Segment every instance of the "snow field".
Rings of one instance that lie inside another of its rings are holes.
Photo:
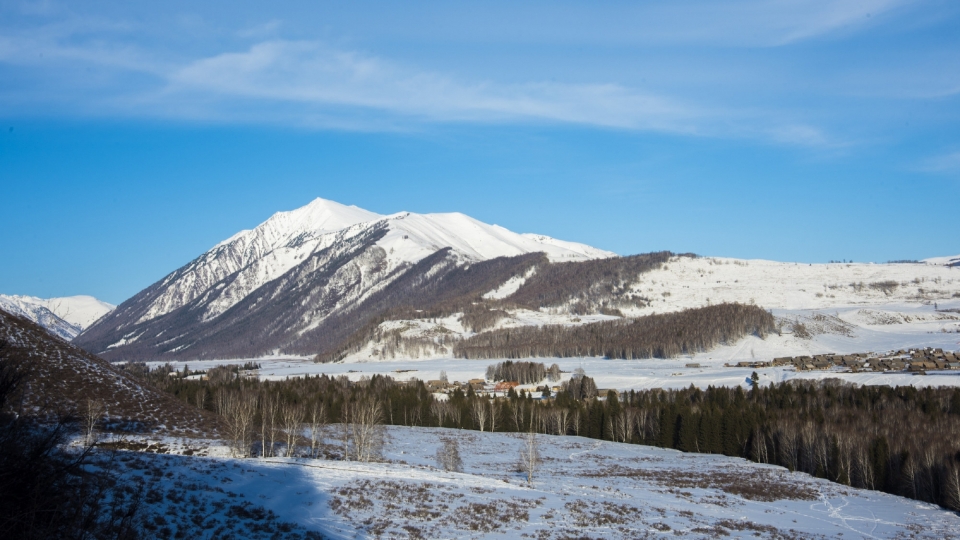
[[[243,459],[126,453],[119,463],[124,476],[145,478],[154,495],[147,500],[152,514],[195,518],[211,534],[220,526],[252,538],[266,537],[285,527],[291,536],[314,530],[332,538],[379,537],[447,538],[530,537],[547,539],[584,536],[603,538],[715,537],[820,538],[958,538],[960,517],[938,507],[876,492],[853,489],[775,467],[722,456],[696,454],[568,436],[537,436],[542,462],[530,485],[516,466],[522,441],[519,435],[427,428],[388,427],[383,464],[289,458]],[[434,457],[443,437],[457,439],[464,467],[460,473],[437,470]]]

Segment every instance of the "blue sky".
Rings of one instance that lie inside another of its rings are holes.
[[[318,196],[384,213],[460,211],[519,232],[538,232],[627,254],[664,249],[708,255],[799,261],[915,259],[960,253],[960,3],[953,1],[852,0],[736,2],[373,2],[162,2],[0,2],[0,175],[4,256],[0,271],[0,293],[52,296],[91,294],[117,304],[240,229],[253,227],[276,211],[299,207]]]

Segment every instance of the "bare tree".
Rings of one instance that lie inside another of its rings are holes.
[[[960,510],[960,466],[952,463],[946,470],[946,476],[944,484],[944,490],[946,494],[946,500],[948,505],[955,510]]]
[[[560,380],[561,376],[561,371],[558,364],[554,363],[548,368],[547,372],[548,376],[548,380],[552,382],[556,382]]]
[[[283,426],[283,430],[286,436],[286,446],[285,457],[294,457],[297,442],[299,438],[301,429],[305,415],[305,411],[302,405],[296,404],[284,404],[281,411],[281,415]]]
[[[431,403],[430,408],[431,413],[437,418],[438,424],[441,428],[443,426],[445,418],[448,416],[449,408],[449,404],[445,402],[437,401],[436,400]]]
[[[475,399],[472,404],[471,411],[474,422],[481,432],[485,431],[486,424],[489,413],[487,401],[483,399]]]
[[[462,428],[463,424],[462,419],[462,410],[460,407],[454,406],[451,404],[447,410],[450,417],[453,422],[458,428]]]
[[[540,463],[539,443],[535,432],[531,431],[524,435],[524,441],[520,451],[520,470],[526,473],[528,483],[532,483],[535,472]]]
[[[235,391],[219,389],[216,401],[219,414],[224,417],[233,455],[237,457],[245,457],[249,454],[251,437],[256,407],[257,396],[251,392]]]
[[[439,380],[444,383],[449,383],[447,372],[445,370],[441,370],[439,374],[439,376],[438,380]]]
[[[103,418],[107,409],[101,400],[87,399],[80,414],[82,426],[84,442],[84,446],[90,447],[96,443],[98,436],[97,426]]]
[[[311,410],[310,421],[311,458],[317,459],[319,446],[322,441],[322,434],[327,422],[326,413],[326,409],[323,402],[315,402]]]
[[[441,440],[441,446],[438,448],[436,458],[438,466],[447,471],[458,472],[462,472],[463,466],[459,450],[459,443],[457,437],[443,437]]]
[[[523,406],[521,403],[517,403],[511,410],[511,419],[513,420],[515,431],[522,431],[522,427],[524,423],[524,419]]]
[[[267,431],[269,438],[269,448],[270,456],[276,456],[277,441],[280,439],[282,432],[280,414],[281,413],[280,406],[281,405],[279,395],[275,395],[267,399],[267,416],[266,418],[269,423]]]
[[[566,408],[556,409],[554,421],[558,436],[559,435],[565,435],[568,433],[570,426],[570,410]]]
[[[754,429],[754,436],[752,439],[753,444],[752,451],[756,461],[762,463],[768,463],[769,461],[767,446],[766,441],[766,436],[758,429]]]
[[[196,407],[199,409],[203,409],[206,402],[206,388],[201,388],[195,395],[194,399]]]
[[[260,400],[260,423],[261,445],[262,449],[261,453],[261,457],[270,457],[274,455],[275,444],[279,429],[277,422],[277,417],[279,405],[279,396],[271,396],[268,392],[264,392]]]
[[[370,399],[363,401],[348,404],[344,404],[345,423],[348,437],[353,443],[352,457],[358,461],[367,462],[379,459],[384,442],[383,415],[381,403],[375,399]],[[346,443],[345,450],[349,450]]]

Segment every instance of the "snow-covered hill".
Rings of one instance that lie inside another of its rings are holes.
[[[960,537],[960,516],[937,506],[880,492],[852,488],[781,468],[718,455],[700,454],[569,436],[536,436],[542,462],[530,484],[516,468],[524,440],[516,434],[392,426],[387,428],[383,463],[298,458],[230,459],[216,443],[133,437],[132,442],[210,457],[125,452],[110,466],[131,484],[141,481],[165,496],[146,497],[142,509],[149,519],[180,531],[227,530],[245,538],[299,537],[309,530],[326,538],[534,538],[553,540],[568,538],[704,538],[909,538],[954,539]],[[463,464],[462,473],[438,469],[435,455],[445,439],[456,439]],[[328,444],[339,445],[331,430]],[[277,529],[278,522],[287,524],[282,535]]]
[[[960,255],[955,256],[937,257],[925,259],[921,262],[928,264],[938,265],[945,266],[960,266]]]
[[[12,295],[0,295],[0,308],[10,313],[26,317],[47,329],[51,333],[68,341],[73,339],[81,332],[106,314],[113,310],[116,306],[86,295],[45,299],[30,296]]]

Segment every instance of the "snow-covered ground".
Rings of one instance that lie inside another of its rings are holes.
[[[658,537],[713,538],[721,536],[779,538],[960,538],[960,515],[932,505],[872,491],[853,489],[780,468],[721,456],[697,454],[567,436],[537,436],[542,462],[530,485],[516,467],[523,440],[520,435],[425,428],[389,427],[382,464],[293,458],[241,459],[121,452],[111,466],[125,476],[146,481],[145,509],[155,523],[175,533],[179,526],[191,527],[192,536],[209,538],[232,533],[244,538],[297,537],[313,530],[331,538],[383,537],[388,538],[634,538]],[[464,472],[449,472],[436,468],[435,455],[444,437],[457,439]]]

